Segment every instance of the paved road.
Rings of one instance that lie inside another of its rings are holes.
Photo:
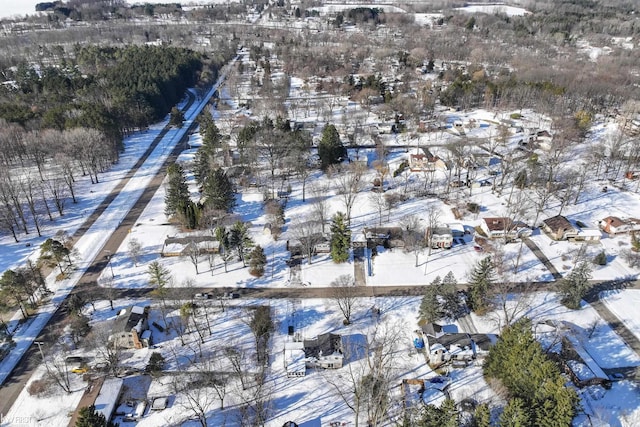
[[[555,267],[537,245],[530,239],[526,237],[522,237],[524,242],[539,260],[547,269],[552,275],[555,280],[558,280],[562,278],[561,272],[560,274]]]
[[[9,410],[31,376],[42,360],[36,345],[32,345],[0,388],[0,414],[6,414]],[[171,127],[167,125],[152,142],[150,146],[132,168],[96,209],[91,214],[72,236],[74,243],[78,241],[100,217],[138,170],[165,136]],[[131,219],[137,218],[163,180],[167,163],[175,161],[176,155],[185,148],[181,140],[172,154],[153,180],[150,186],[130,212],[104,248],[103,255],[107,249],[115,253],[120,245],[115,242],[122,241],[133,223]],[[66,318],[63,302],[46,326],[40,333],[35,341],[52,342],[55,338],[57,326]],[[87,288],[82,285],[91,282],[95,283],[99,274],[106,265],[107,259],[103,256],[95,259],[73,292],[83,292]],[[187,111],[192,105],[196,97],[188,91],[189,99],[182,111]],[[131,214],[135,211],[135,217]],[[184,134],[188,137],[188,132]]]

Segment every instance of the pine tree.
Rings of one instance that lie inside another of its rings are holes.
[[[499,423],[500,427],[528,427],[530,424],[528,411],[523,400],[517,397],[516,397],[509,400],[502,413],[499,419]]]
[[[213,209],[222,210],[227,212],[231,212],[235,206],[236,202],[232,183],[226,175],[221,169],[217,169],[210,174],[209,174],[203,187],[204,205]]]
[[[203,135],[202,144],[196,153],[194,164],[194,172],[198,185],[203,186],[206,181],[209,174],[214,168],[216,154],[221,142],[221,136],[217,127],[208,111],[203,111],[198,118],[200,126],[200,133]]]
[[[580,261],[567,276],[560,281],[559,286],[559,292],[562,297],[561,302],[567,307],[571,309],[580,309],[580,302],[584,297],[590,288],[589,281],[591,278],[591,265],[586,261]]]
[[[169,283],[170,278],[170,274],[169,270],[162,266],[158,261],[155,261],[150,264],[148,269],[149,279],[149,283],[158,287],[161,288],[165,286]]]
[[[475,409],[473,418],[472,427],[491,427],[491,417],[489,407],[486,403],[480,403]]]
[[[181,165],[177,164],[172,164],[167,169],[167,186],[165,198],[165,215],[168,217],[172,217],[177,213],[181,212],[189,201],[189,191],[185,174]]]
[[[333,124],[326,124],[323,130],[321,139],[318,145],[318,155],[320,159],[322,169],[325,170],[331,165],[339,163],[346,158],[346,150],[341,141],[337,130]]]
[[[457,318],[460,314],[461,310],[461,306],[457,288],[457,281],[454,274],[450,271],[445,276],[440,287],[439,294],[441,298],[441,307],[442,315],[452,318]]]
[[[76,422],[75,427],[117,427],[117,425],[111,422],[107,422],[106,418],[102,413],[96,412],[94,405],[86,407],[82,407],[79,411],[79,416]]]
[[[530,319],[522,318],[514,323],[504,328],[496,345],[491,348],[484,364],[484,372],[487,377],[499,379],[513,397],[521,399],[530,421],[527,426],[534,425],[544,427],[558,426],[567,427],[571,425],[578,401],[576,392],[572,389],[565,386],[565,381],[557,367],[546,355],[541,346],[533,336]]]
[[[495,267],[490,257],[485,257],[478,262],[471,273],[469,284],[469,300],[468,302],[472,310],[479,314],[483,314],[488,310],[490,301],[489,298],[489,294],[490,288],[495,279]]]
[[[607,256],[605,251],[600,251],[594,258],[593,263],[597,265],[603,266],[607,264]]]
[[[253,246],[253,242],[249,235],[248,228],[248,224],[238,221],[233,224],[230,230],[228,237],[228,243],[230,248],[236,249],[237,253],[238,259],[242,261],[244,266],[246,266],[245,253],[249,249]]]
[[[336,263],[341,263],[346,262],[349,258],[349,252],[351,241],[351,233],[346,224],[346,220],[345,215],[341,212],[339,212],[334,215],[332,224],[330,229],[332,234],[331,237],[331,258]]]
[[[263,249],[260,245],[256,245],[249,255],[249,273],[254,276],[258,277],[262,277],[264,275],[265,267],[267,263],[267,259]]]
[[[423,296],[419,309],[419,322],[430,323],[440,317],[440,305],[438,301],[438,289],[440,286],[441,280],[438,275],[431,283],[429,287],[427,287]]]
[[[173,107],[170,112],[170,118],[169,125],[172,126],[179,127],[177,128],[182,128],[185,118],[183,112],[176,107]]]

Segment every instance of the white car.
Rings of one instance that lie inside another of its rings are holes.
[[[194,295],[194,299],[199,300],[206,300],[211,298],[210,294],[206,293],[197,293]]]

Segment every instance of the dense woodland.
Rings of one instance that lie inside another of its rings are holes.
[[[62,130],[80,127],[97,129],[112,139],[117,140],[134,130],[143,128],[165,116],[173,105],[181,99],[186,88],[194,86],[203,67],[203,59],[201,55],[189,50],[178,48],[148,46],[142,47],[133,46],[122,48],[89,46],[83,47],[76,45],[72,56],[61,58],[60,64],[36,66],[26,63],[5,70],[4,74],[12,83],[3,86],[0,95],[0,117],[29,129],[53,129]],[[211,78],[215,78],[216,68],[212,66]]]

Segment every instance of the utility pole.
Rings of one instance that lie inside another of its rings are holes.
[[[113,255],[110,250],[105,250],[106,254],[107,254],[106,256],[111,273],[113,279],[115,277],[111,261],[111,259]]]
[[[35,343],[37,345],[42,358],[43,362],[45,361],[45,357],[42,349],[42,345],[45,343],[41,341],[34,341],[34,345]]]

